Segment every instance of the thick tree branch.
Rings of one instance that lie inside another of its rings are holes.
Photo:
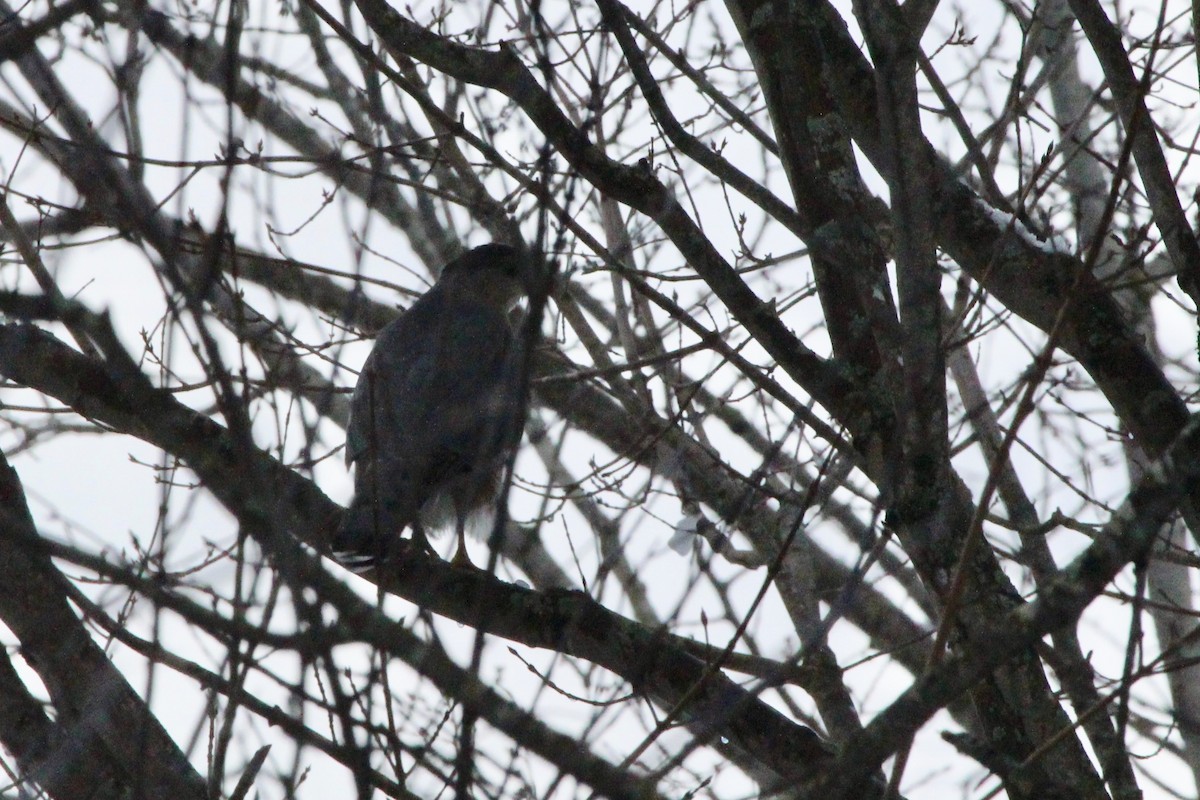
[[[1113,94],[1127,136],[1131,138],[1132,154],[1164,244],[1178,273],[1179,286],[1200,306],[1200,245],[1188,222],[1177,195],[1176,184],[1158,140],[1153,120],[1145,103],[1150,81],[1154,79],[1148,64],[1144,80],[1137,80],[1124,48],[1119,30],[1114,26],[1096,0],[1069,0],[1070,5],[1100,63]],[[1151,60],[1156,50],[1151,49]]]
[[[38,539],[17,474],[0,454],[0,586],[0,619],[18,637],[25,660],[37,671],[48,690],[57,718],[52,723],[25,693],[6,658],[0,658],[0,682],[15,684],[0,705],[5,743],[28,767],[30,776],[59,799],[137,795],[206,800],[206,784],[100,646],[96,644],[67,601],[66,580],[37,546]],[[89,781],[89,791],[80,791],[80,784]]]
[[[1151,455],[1159,454],[1175,439],[1188,416],[1184,404],[1133,331],[1105,287],[1091,275],[1078,275],[1084,268],[1078,259],[1038,241],[1020,222],[994,210],[967,187],[924,138],[920,143],[931,170],[928,177],[938,244],[974,279],[1009,309],[1045,331],[1053,329],[1066,294],[1074,286],[1072,300],[1060,328],[1059,346],[1080,360],[1119,415]],[[854,138],[875,167],[886,174],[888,167],[888,148],[879,124],[875,75],[838,13],[825,0],[804,0],[807,21],[815,30],[822,47],[812,52],[823,60],[821,69]],[[760,0],[732,0],[746,15],[752,14]]]
[[[836,768],[827,773],[818,793],[821,797],[851,798],[880,764],[952,699],[967,690],[1008,660],[1031,647],[1044,635],[1076,623],[1080,615],[1125,567],[1143,562],[1164,523],[1172,516],[1200,480],[1200,416],[1192,416],[1176,442],[1147,471],[1144,481],[1132,492],[1087,550],[1042,589],[1038,598],[1008,614],[975,647],[952,656],[926,674],[874,720],[844,750]]]
[[[733,746],[771,768],[784,780],[812,779],[831,758],[817,734],[790,721],[709,666],[668,643],[670,637],[647,630],[602,608],[585,595],[561,590],[539,594],[503,583],[483,573],[466,573],[422,552],[407,552],[394,568],[375,577],[383,587],[433,612],[529,646],[552,649],[594,662],[616,673],[670,709],[678,705],[681,718],[704,740],[718,734],[729,738]],[[223,427],[179,403],[126,366],[96,364],[31,325],[0,325],[0,373],[71,405],[80,414],[141,438],[185,460],[206,486],[253,533],[255,519],[267,519],[321,550],[342,512],[320,490],[258,449],[246,453]],[[302,570],[304,580],[318,580],[310,567],[303,567],[294,554],[283,568]],[[276,539],[263,544],[278,556],[289,547]],[[246,487],[267,486],[266,496],[246,496]],[[340,590],[322,578],[322,591],[336,597]]]

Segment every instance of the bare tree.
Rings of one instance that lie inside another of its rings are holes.
[[[1195,388],[1200,249],[1194,230],[1197,76],[1195,4],[1115,5],[1088,0],[977,3],[743,0],[709,3],[448,2],[394,6],[383,0],[190,3],[0,0],[1,313],[0,616],[0,740],[11,797],[328,797],[637,797],[1196,797],[1200,778],[1200,686],[1194,578],[1200,519],[1200,423],[1187,410]],[[352,484],[342,461],[351,389],[374,336],[465,249],[492,240],[523,247],[544,280],[512,321],[527,357],[529,417],[492,529],[471,545],[485,569],[462,569],[412,545],[358,577],[328,556]]]

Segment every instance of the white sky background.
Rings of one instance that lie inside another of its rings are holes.
[[[154,529],[163,491],[150,467],[162,461],[156,450],[131,438],[82,434],[44,440],[13,458],[42,531],[93,549],[126,549],[132,535],[146,542]],[[329,268],[356,269],[346,230],[360,231],[372,250],[416,267],[406,243],[344,192],[321,212],[331,181],[298,166],[280,168],[301,177],[270,182],[248,167],[238,171],[231,203],[231,222],[241,242],[271,252],[265,226],[298,233],[273,238],[287,255]],[[162,344],[156,325],[165,313],[160,288],[141,252],[118,241],[42,253],[64,291],[97,310],[108,309],[132,353],[141,352],[139,331],[146,330],[157,348]],[[681,632],[704,638],[700,610],[713,619],[723,616],[710,593],[688,587],[689,563],[666,546],[681,513],[672,499],[657,495],[649,507],[626,518],[629,559],[640,567],[659,610],[680,606]],[[141,103],[147,155],[165,159],[215,158],[224,142],[225,106],[211,101],[185,120],[178,70],[169,58],[157,57],[149,64]],[[975,785],[981,774],[940,740],[940,731],[957,727],[943,714],[923,729],[909,763],[905,790],[909,797],[980,797],[996,784]],[[237,538],[232,518],[204,493],[173,488],[167,516],[173,568],[202,561],[209,543],[228,548]],[[537,694],[536,710],[558,730],[569,731],[590,720],[594,710],[545,690],[507,650],[509,643],[496,640],[481,673],[484,680],[527,703]],[[1101,673],[1119,675],[1128,609],[1101,599],[1090,609],[1080,632]],[[182,743],[191,739],[206,699],[190,681],[161,668],[155,672],[155,710]],[[58,72],[101,130],[112,133],[112,88],[95,63],[67,52]],[[0,148],[0,176],[20,190],[70,204],[74,194],[53,171],[13,149],[8,138]],[[908,685],[908,675],[882,658],[852,669],[847,678],[868,719]],[[1107,501],[1119,502],[1127,489],[1119,445],[1093,430],[1080,433],[1089,439],[1090,490]],[[944,2],[926,38],[927,49],[949,31],[957,15],[983,48],[998,29],[999,11],[994,3],[970,3],[967,14]],[[1195,318],[1164,301],[1156,306],[1162,348],[1195,369]],[[178,218],[193,212],[208,226],[220,205],[216,168],[197,177],[165,207]],[[796,647],[792,626],[772,592],[751,623],[773,657],[786,658]],[[568,567],[573,563],[564,538],[569,529],[588,577],[598,561],[582,521],[570,514],[541,528],[547,545]],[[1031,357],[1011,340],[998,336],[987,343],[979,360],[981,376],[989,386],[1025,369]],[[164,614],[161,634],[176,651],[218,669],[223,652]],[[341,769],[310,749],[303,757],[313,767],[298,796],[320,798],[350,785]],[[1193,793],[1190,776],[1171,755],[1134,744],[1143,766],[1168,785]],[[302,42],[279,36],[254,37],[246,39],[264,43],[263,57],[307,74],[313,70]],[[709,236],[729,253],[737,246],[722,199],[714,194],[700,204]],[[351,484],[339,452],[316,467],[317,482],[335,501],[349,500]],[[617,761],[636,732],[623,715],[602,731],[593,749]],[[731,594],[745,608],[757,591],[764,570],[748,572],[717,559],[714,568],[735,581]],[[285,737],[242,714],[241,723],[256,731],[244,741],[248,756],[262,739],[275,745],[271,760],[282,767],[290,761]],[[863,636],[843,623],[835,628],[832,642],[843,664],[855,662],[871,651]],[[293,306],[281,309],[303,339],[315,343],[330,339],[329,326]],[[363,273],[420,290],[422,282],[369,253],[360,262]],[[611,455],[577,434],[569,458],[580,475],[587,472],[589,459],[605,462]],[[962,150],[951,128],[930,115],[925,132],[933,145],[958,157]],[[723,154],[754,176],[761,173],[758,148],[732,141]],[[442,641],[466,663],[472,633],[453,624],[441,624]],[[177,188],[181,170],[149,168],[148,184],[160,199]],[[1072,515],[1080,502],[1062,488],[1035,499],[1043,515],[1059,507]],[[19,264],[0,265],[0,286],[30,290],[33,285]],[[1164,680],[1150,679],[1137,684],[1136,697],[1163,707],[1167,697]],[[11,65],[2,65],[0,95],[32,98]],[[1067,532],[1051,539],[1060,563],[1087,544],[1084,537]],[[171,364],[187,381],[201,378],[179,341],[171,348]],[[822,542],[839,542],[848,563],[859,555],[831,525],[818,525],[811,534]],[[955,463],[975,490],[983,483],[983,466],[971,452]],[[537,512],[538,498],[518,490],[512,497],[512,515],[520,521]],[[797,248],[794,238],[770,229],[760,249],[780,254]],[[1009,75],[994,75],[991,95],[971,99],[994,110],[1003,100]],[[249,19],[266,27],[277,23],[275,2],[252,3]],[[747,785],[729,768],[714,785],[719,796],[734,796]],[[819,310],[812,299],[791,312],[797,332],[808,329]],[[277,443],[276,421],[265,415],[256,421],[259,444]],[[226,586],[233,577],[230,561],[207,567],[206,581]],[[735,35],[720,3],[703,4],[703,20],[711,14],[731,40]],[[948,83],[960,54],[949,48],[934,61]],[[517,647],[523,657],[545,670],[561,658]],[[317,454],[341,445],[341,433],[326,424]],[[3,390],[5,404],[36,404],[33,392]],[[731,461],[747,464],[741,444],[717,442]],[[583,685],[570,685],[571,670],[557,669],[553,677],[565,690],[587,692]],[[688,738],[676,732],[660,739],[668,757]],[[347,364],[360,365],[369,345],[358,345],[341,356]],[[1070,397],[1075,406],[1107,410],[1101,397]],[[208,389],[183,396],[198,409],[212,404]],[[1021,473],[1039,476],[1045,468],[1018,453]],[[678,267],[678,258],[669,250],[646,268]],[[702,773],[715,755],[701,750],[688,761]],[[1098,84],[1099,68],[1081,53],[1086,81]],[[260,292],[251,301],[263,312],[275,312],[275,302]],[[301,443],[300,427],[294,425],[285,444],[290,456]],[[407,299],[372,287],[372,297],[399,304]],[[826,353],[824,333],[816,330],[805,342]],[[682,94],[671,101],[678,116],[686,117],[688,97]],[[396,690],[412,685],[412,673],[398,668]],[[710,623],[706,633],[718,642],[730,627]],[[260,797],[278,797],[279,787],[260,780]],[[291,154],[268,137],[263,155]],[[1171,796],[1144,779],[1146,798]],[[999,34],[1011,48],[1020,32],[1011,26]],[[252,151],[262,136],[250,128],[242,137]],[[119,655],[133,675],[139,675],[142,661]],[[124,41],[106,45],[115,60],[123,59]],[[396,600],[388,606],[411,620],[411,609]],[[617,611],[628,613],[608,591],[601,599]],[[1179,113],[1193,113],[1194,85]],[[40,3],[21,11],[29,19],[46,10]],[[1027,151],[1042,150],[1052,139],[1045,133]],[[900,590],[884,581],[879,588],[900,599]],[[236,347],[226,347],[227,363],[238,364]],[[19,202],[10,201],[20,219],[31,215]],[[886,199],[886,186],[876,179],[870,188]],[[527,453],[518,470],[538,470]],[[9,449],[15,438],[5,429],[0,443]],[[1140,19],[1152,26],[1157,9],[1152,8]],[[779,196],[790,196],[778,179],[772,187]],[[100,590],[97,599],[114,599],[116,590]],[[354,376],[341,373],[337,381],[350,387]],[[437,786],[409,786],[430,796]],[[263,697],[284,692],[263,684]],[[665,755],[652,748],[647,757],[653,763]],[[559,3],[547,2],[547,16],[554,16]],[[487,237],[476,233],[467,244],[481,244]],[[1180,184],[1196,182],[1193,167]],[[755,288],[770,297],[765,278]],[[344,647],[348,662],[362,656]],[[211,93],[193,85],[196,94],[211,99]],[[579,278],[601,284],[606,275]],[[606,676],[615,695],[624,691]],[[1032,478],[1031,486],[1057,484]],[[810,708],[799,691],[792,698]],[[203,744],[193,756],[202,764]],[[703,352],[692,364],[707,364]],[[150,622],[147,612],[134,623]]]

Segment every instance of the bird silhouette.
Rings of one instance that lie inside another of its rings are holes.
[[[493,510],[502,486],[504,468],[520,439],[525,419],[522,397],[524,366],[508,314],[527,289],[527,260],[512,246],[489,244],[472,249],[446,265],[434,286],[381,332],[361,372],[352,399],[345,454],[347,464],[355,469],[355,494],[332,541],[335,557],[357,571],[386,562],[403,529],[411,526],[413,539],[428,548],[427,534],[455,525],[459,537],[453,564],[469,567],[464,533],[473,516]]]

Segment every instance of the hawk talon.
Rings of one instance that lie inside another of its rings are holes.
[[[427,554],[439,557],[440,556],[429,540],[423,526],[418,523],[414,523],[411,527],[411,531],[410,540],[413,546],[422,550]]]
[[[460,520],[457,530],[457,545],[456,550],[450,562],[452,568],[477,571],[479,570],[470,559],[468,549],[465,542],[465,520]]]
[[[465,547],[462,549],[458,549],[450,561],[451,569],[471,571],[482,571],[471,560]]]

